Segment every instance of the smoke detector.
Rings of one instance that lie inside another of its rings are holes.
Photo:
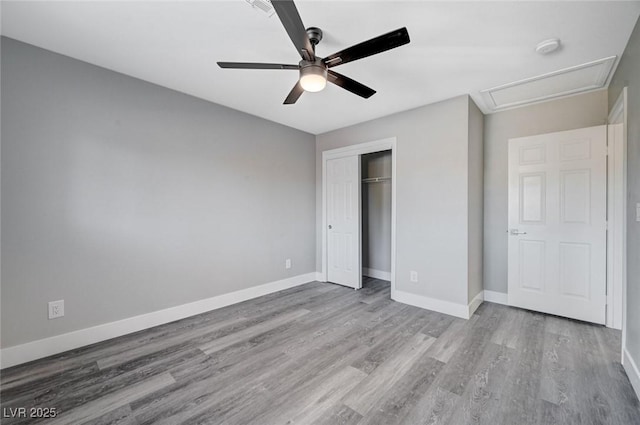
[[[561,43],[559,39],[554,38],[554,39],[545,40],[537,44],[536,48],[536,52],[542,55],[546,55],[555,51],[559,48]]]
[[[272,5],[270,0],[246,0],[253,8],[265,13],[268,17],[272,17],[275,13],[275,11]]]

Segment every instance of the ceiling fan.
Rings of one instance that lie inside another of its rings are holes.
[[[246,69],[267,69],[298,70],[300,75],[298,81],[285,100],[283,104],[293,104],[297,101],[304,91],[315,92],[321,91],[326,85],[327,81],[364,98],[370,98],[376,91],[356,81],[334,71],[330,68],[380,53],[401,46],[410,42],[409,35],[406,28],[401,28],[352,46],[321,59],[315,55],[315,46],[322,40],[322,33],[321,29],[314,27],[305,28],[298,11],[293,0],[271,0],[274,9],[302,59],[298,65],[288,64],[229,62],[217,62],[221,68]]]

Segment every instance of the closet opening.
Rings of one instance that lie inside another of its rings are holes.
[[[360,155],[361,185],[361,249],[362,271],[362,289],[368,292],[379,293],[386,298],[390,298],[392,229],[392,150],[386,150]]]
[[[321,272],[318,276],[318,280],[337,284],[358,290],[363,289],[367,292],[385,298],[395,299],[396,241],[395,217],[396,213],[396,137],[322,151],[322,158]]]

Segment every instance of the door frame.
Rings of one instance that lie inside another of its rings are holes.
[[[396,137],[393,137],[384,139],[347,146],[335,149],[327,150],[322,152],[322,235],[321,275],[320,280],[326,283],[328,274],[328,258],[327,205],[327,160],[334,159],[355,155],[360,156],[366,154],[389,150],[391,150],[392,155],[391,188],[392,192],[391,201],[392,206],[391,217],[391,297],[393,298],[395,291],[396,249],[396,168],[397,156]],[[362,216],[362,206],[360,201],[358,207],[358,212],[360,223]],[[362,255],[362,239],[358,244],[360,258]],[[362,280],[362,268],[360,267],[359,273]]]
[[[622,138],[613,138],[613,143],[608,139],[608,166],[610,171],[618,167],[622,168],[621,179],[609,178],[607,183],[608,199],[614,205],[608,204],[608,209],[607,284],[607,311],[606,326],[611,328],[622,329],[622,346],[625,347],[626,337],[626,301],[627,279],[626,272],[627,250],[626,236],[627,202],[627,115],[628,89],[624,87],[609,114],[608,119],[608,125],[622,124]],[[614,250],[617,247],[622,256],[619,269],[615,263]],[[615,211],[620,211],[621,220],[616,220]],[[608,271],[614,271],[611,275]]]

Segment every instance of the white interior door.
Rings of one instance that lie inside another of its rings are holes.
[[[606,281],[606,126],[595,127],[509,140],[508,301],[510,305],[601,324],[605,324]]]
[[[328,281],[357,289],[361,288],[360,225],[360,160],[359,155],[327,160],[327,224],[328,246],[327,258],[328,264]]]

